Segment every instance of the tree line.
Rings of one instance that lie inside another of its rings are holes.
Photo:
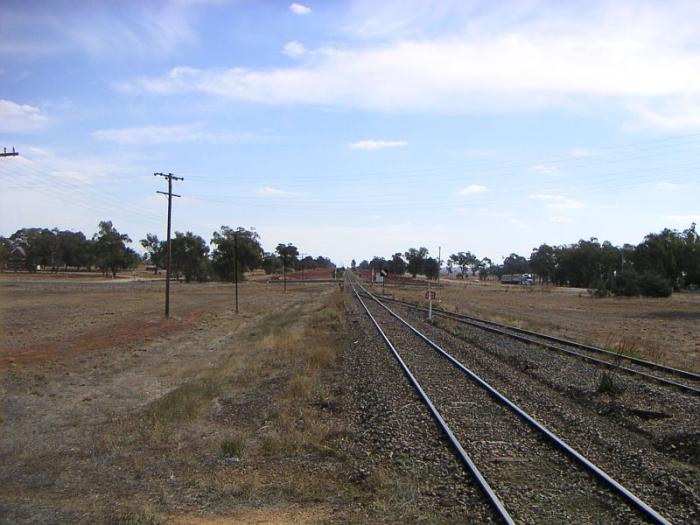
[[[535,274],[540,282],[591,289],[597,295],[629,295],[669,296],[672,291],[687,287],[700,287],[700,238],[694,222],[687,230],[679,231],[666,228],[658,233],[650,233],[637,245],[628,244],[618,247],[607,241],[601,243],[598,239],[580,240],[576,243],[552,246],[544,243],[531,251],[529,258],[515,253],[506,256],[501,264],[497,264],[487,257],[481,258],[469,251],[461,251],[450,255],[446,261],[446,269],[449,274],[456,273],[461,279],[473,274],[480,279],[497,279],[506,274]],[[398,252],[387,258],[376,256],[369,260],[363,260],[358,266],[354,259],[351,266],[363,269],[386,270],[392,274],[404,275],[407,271],[414,277],[420,273],[430,279],[436,279],[442,264],[429,255],[429,251],[424,247],[410,249],[403,253]]]
[[[145,253],[140,255],[128,245],[134,241],[127,235],[120,233],[110,221],[101,221],[94,236],[88,238],[84,233],[54,228],[21,228],[8,238],[0,237],[0,269],[6,269],[11,261],[11,252],[20,247],[24,255],[22,262],[23,270],[34,271],[39,267],[48,268],[54,271],[99,269],[103,274],[115,276],[119,271],[132,269],[144,263],[148,264],[156,274],[166,267],[167,259],[167,242],[150,233],[139,242]],[[223,226],[213,233],[209,244],[200,236],[193,233],[176,231],[171,240],[171,272],[177,278],[183,277],[186,282],[216,279],[227,281],[233,280],[236,266],[241,280],[244,272],[262,268],[267,274],[288,270],[331,268],[335,266],[329,258],[307,256],[300,258],[298,248],[292,244],[279,243],[274,252],[265,252],[261,244],[259,234],[252,230]]]

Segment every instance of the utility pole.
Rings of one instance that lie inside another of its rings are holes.
[[[239,313],[238,288],[238,235],[237,231],[234,235],[234,263],[235,285],[235,312]]]
[[[305,254],[302,253],[301,256],[301,279],[303,282],[304,278],[304,258]]]
[[[283,290],[286,294],[286,267],[287,257],[286,253],[282,256],[283,262]]]
[[[441,246],[439,246],[438,265],[439,265],[438,269],[437,282],[437,287],[439,288],[440,281],[441,265]]]
[[[16,152],[14,147],[13,147],[11,152],[9,152],[8,153],[7,148],[3,148],[3,152],[1,154],[0,152],[0,157],[5,157],[18,156],[19,154],[20,153]]]
[[[167,256],[166,277],[165,300],[165,317],[169,319],[170,280],[171,270],[171,223],[172,201],[172,197],[181,197],[181,195],[175,194],[172,193],[172,180],[184,180],[184,177],[177,177],[170,173],[166,174],[162,173],[154,173],[154,176],[159,176],[165,178],[168,182],[168,192],[156,191],[159,193],[168,196],[167,236]]]

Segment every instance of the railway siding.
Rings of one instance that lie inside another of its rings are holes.
[[[700,489],[697,473],[697,459],[685,444],[700,433],[697,415],[700,411],[698,398],[659,385],[642,382],[630,376],[613,374],[613,381],[623,390],[622,398],[597,393],[601,371],[576,359],[539,350],[535,351],[530,345],[470,327],[458,338],[440,328],[426,323],[423,314],[407,308],[398,308],[400,314],[419,326],[428,336],[518,403],[619,481],[674,522],[682,523],[699,521]],[[668,447],[669,443],[684,443],[674,448]],[[654,417],[653,414],[664,414],[669,417]]]

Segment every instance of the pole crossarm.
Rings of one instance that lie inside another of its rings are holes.
[[[8,153],[7,148],[3,148],[3,152],[0,152],[0,157],[7,157],[18,156],[19,154],[20,153],[16,152],[14,147],[13,147],[11,152],[9,152]]]

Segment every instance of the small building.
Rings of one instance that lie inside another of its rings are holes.
[[[27,269],[27,258],[25,250],[21,247],[18,246],[11,250],[8,258],[7,267],[8,271],[23,271]]]

